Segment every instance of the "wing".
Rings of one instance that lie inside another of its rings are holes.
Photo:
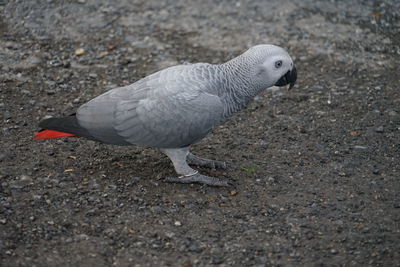
[[[218,96],[207,93],[211,84],[204,77],[204,71],[198,64],[194,65],[172,67],[149,76],[129,86],[112,90],[82,106],[77,112],[79,123],[98,139],[104,142],[123,145],[132,144],[144,146],[167,148],[187,146],[198,141],[208,134],[221,121],[223,109],[222,104]]]

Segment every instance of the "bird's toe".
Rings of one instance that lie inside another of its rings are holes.
[[[235,187],[235,185],[229,181],[227,180],[209,176],[206,176],[198,173],[190,176],[174,177],[168,177],[164,178],[165,182],[174,183],[195,183],[204,184],[212,186],[225,187]]]

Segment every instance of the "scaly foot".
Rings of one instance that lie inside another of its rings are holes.
[[[226,169],[230,167],[232,167],[233,164],[228,162],[219,161],[207,159],[204,159],[196,156],[189,152],[189,153],[187,156],[187,160],[188,164],[196,166],[205,167],[215,169]]]

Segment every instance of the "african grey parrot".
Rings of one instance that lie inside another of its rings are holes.
[[[79,107],[75,114],[67,117],[46,119],[40,122],[39,126],[44,129],[35,134],[35,139],[46,139],[71,136],[77,136],[105,143],[117,145],[133,145],[158,148],[170,158],[179,177],[168,177],[165,181],[184,183],[200,183],[217,186],[230,186],[229,182],[218,178],[206,176],[191,168],[188,164],[200,166],[223,168],[227,166],[224,162],[199,158],[189,152],[190,146],[203,138],[217,126],[221,124],[234,114],[242,109],[262,90],[272,86],[284,86],[290,84],[289,89],[293,87],[297,77],[296,69],[291,58],[287,52],[280,47],[272,45],[256,45],[237,57],[225,63],[217,65],[202,63],[173,66],[157,72],[142,79],[130,85],[113,89],[93,99]]]

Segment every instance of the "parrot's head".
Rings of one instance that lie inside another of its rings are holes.
[[[253,75],[255,76],[255,79],[262,87],[267,88],[273,86],[284,86],[289,85],[289,90],[293,87],[296,81],[297,77],[297,72],[293,61],[287,52],[282,48],[278,46],[272,45],[258,45],[252,47],[243,54],[246,58],[247,56],[251,62]]]

